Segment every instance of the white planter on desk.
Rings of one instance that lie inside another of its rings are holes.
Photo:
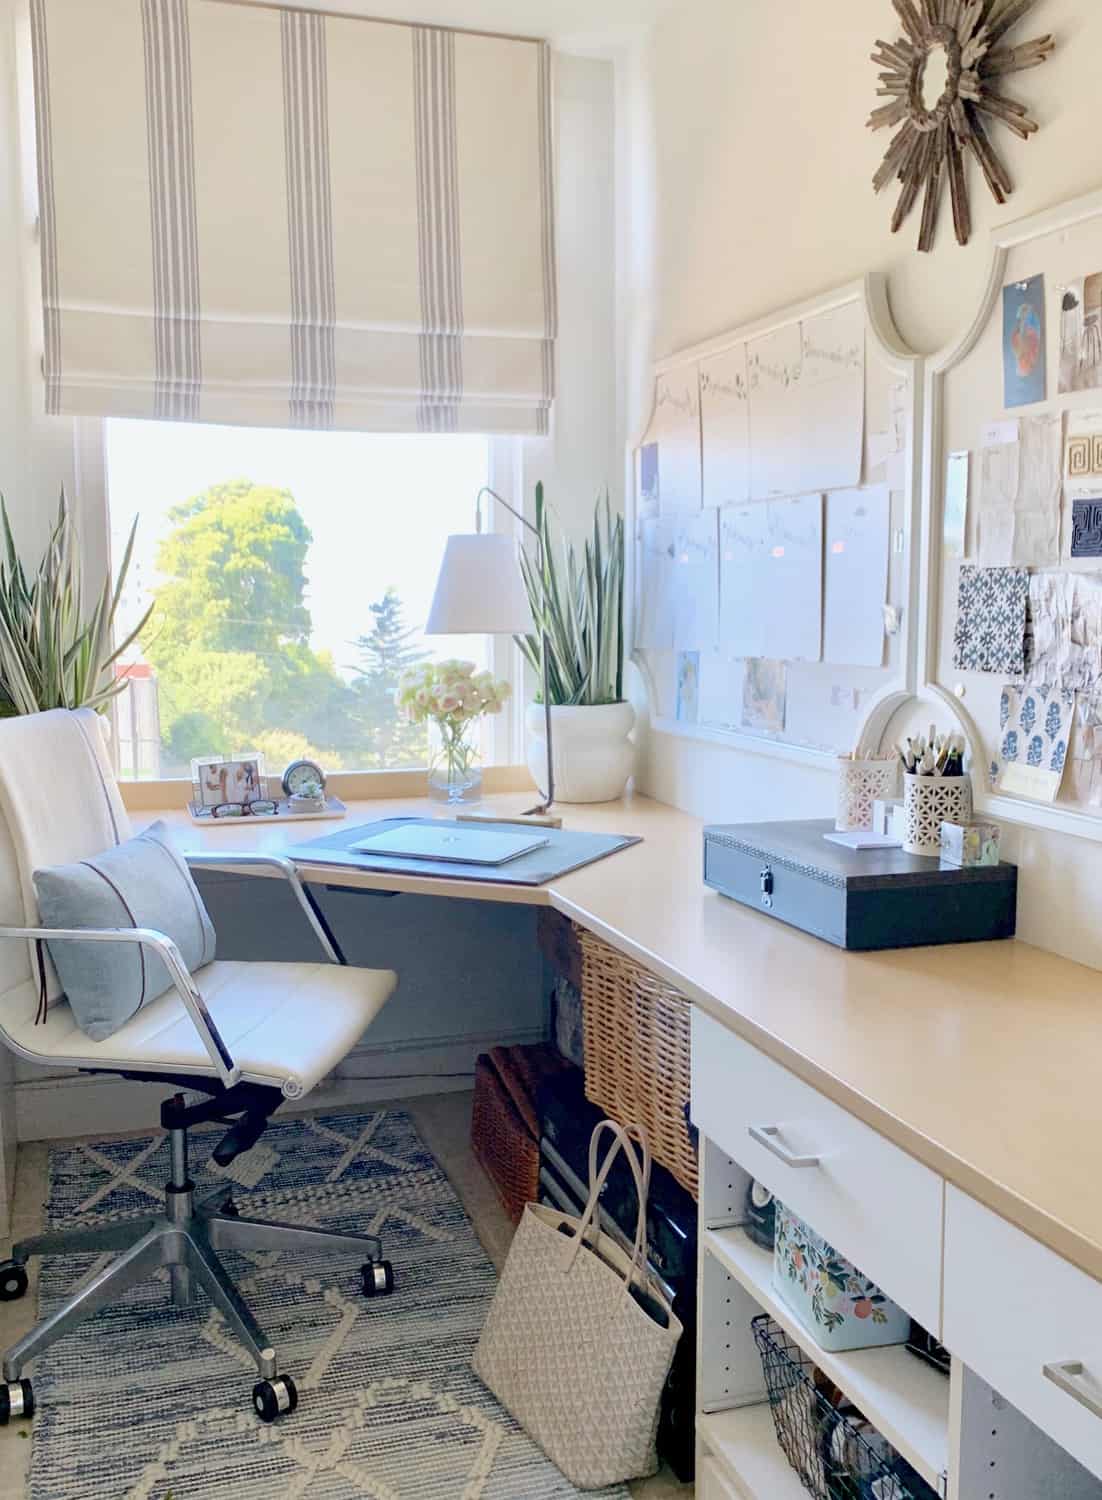
[[[614,800],[622,794],[633,767],[634,748],[628,737],[635,723],[635,710],[629,702],[604,705],[551,707],[556,801],[567,803],[588,803]],[[538,787],[546,787],[547,754],[544,706],[533,702],[526,710],[527,766]]]

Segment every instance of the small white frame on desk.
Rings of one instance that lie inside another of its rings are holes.
[[[1002,292],[1005,285],[1039,274],[1045,275],[1047,392],[1045,402],[1010,409],[1011,417],[1102,407],[1102,389],[1058,395],[1060,328],[1057,287],[1072,279],[1102,271],[1102,190],[995,229],[986,286],[972,321],[962,335],[926,362],[921,558],[923,579],[919,625],[925,695],[951,714],[970,744],[976,812],[1001,820],[1102,840],[1102,811],[1067,802],[1045,804],[994,792],[988,770],[998,731],[998,705],[1003,677],[956,670],[951,663],[959,560],[944,557],[942,541],[946,466],[949,453],[967,448],[972,454],[968,536],[963,561],[975,560],[975,503],[981,427],[1008,414],[1003,405],[1002,336]],[[1098,561],[1062,559],[1052,568],[1033,571],[1098,571]]]
[[[676,374],[698,382],[701,362],[743,344],[854,303],[861,303],[865,328],[866,410],[861,487],[887,482],[893,496],[888,601],[902,612],[898,633],[886,638],[887,666],[861,669],[826,663],[797,663],[797,667],[822,666],[824,689],[833,683],[858,686],[865,695],[845,739],[878,740],[897,708],[913,695],[920,673],[915,603],[919,586],[919,507],[921,451],[922,360],[904,344],[891,317],[885,275],[871,273],[834,291],[796,304],[657,361],[655,368],[655,391],[661,379]],[[628,611],[631,657],[643,675],[652,709],[652,727],[660,733],[710,742],[803,765],[833,768],[837,753],[852,750],[853,743],[828,744],[825,732],[818,743],[794,739],[787,731],[772,735],[735,728],[741,705],[732,703],[729,722],[688,724],[663,711],[668,694],[669,658],[676,660],[677,652],[652,652],[637,648],[634,639],[639,587],[638,548],[640,513],[637,463],[635,483],[630,487],[629,532],[631,536]],[[895,477],[882,466],[871,467],[868,446],[871,367],[875,367],[886,401],[892,384],[904,384],[905,438]],[[644,442],[654,420],[653,409],[635,448]]]

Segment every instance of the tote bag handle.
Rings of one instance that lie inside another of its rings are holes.
[[[563,1265],[563,1272],[568,1274],[591,1227],[597,1233],[595,1218],[600,1194],[619,1152],[623,1151],[636,1186],[638,1207],[635,1237],[630,1265],[624,1281],[625,1291],[634,1280],[645,1282],[646,1213],[651,1167],[651,1158],[645,1130],[640,1126],[623,1127],[607,1118],[596,1125],[591,1138],[589,1170],[590,1193]],[[597,1161],[600,1137],[606,1129],[615,1137],[598,1172]],[[642,1157],[642,1166],[636,1153],[636,1141]]]

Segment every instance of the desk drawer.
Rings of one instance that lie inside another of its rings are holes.
[[[1096,1476],[1102,1477],[1102,1285],[953,1186],[947,1188],[944,1340],[953,1353]],[[1065,1368],[1074,1361],[1083,1371]]]
[[[699,1130],[767,1187],[931,1332],[940,1329],[943,1182],[937,1175],[710,1017],[693,1009],[692,1113]]]

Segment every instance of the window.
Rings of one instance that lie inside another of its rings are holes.
[[[231,427],[112,419],[105,424],[112,557],[121,559],[131,522],[138,517],[137,539],[120,609],[119,638],[126,636],[152,603],[152,618],[118,670],[130,680],[116,713],[118,774],[127,779],[186,777],[192,756],[259,749],[271,774],[301,755],[317,759],[330,772],[425,766],[430,758],[427,731],[404,722],[394,706],[394,690],[404,666],[418,660],[459,656],[489,667],[493,645],[486,637],[426,638],[422,632],[447,534],[472,528],[475,493],[488,477],[491,445],[486,437],[462,435],[400,436]]]

